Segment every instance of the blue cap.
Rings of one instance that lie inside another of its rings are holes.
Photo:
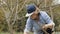
[[[26,17],[27,17],[31,16],[36,9],[35,5],[31,4],[32,5],[28,5],[27,8],[27,12]]]
[[[31,4],[33,5],[28,5],[27,8],[27,13],[31,13],[35,11],[36,9],[35,5]]]

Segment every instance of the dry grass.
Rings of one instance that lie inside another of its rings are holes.
[[[7,32],[0,32],[0,34],[10,34]],[[23,32],[19,32],[21,33],[14,33],[17,34],[23,34]],[[55,34],[60,34],[60,32],[56,32]],[[29,33],[32,34],[34,33]]]

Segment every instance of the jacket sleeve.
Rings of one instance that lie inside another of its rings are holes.
[[[53,21],[46,12],[43,11],[42,14],[43,19],[44,19],[47,24],[51,23],[55,23]]]
[[[53,21],[46,12],[42,12],[42,16],[46,23],[49,24],[53,24],[53,26],[52,30],[54,31],[54,29],[55,23]]]
[[[30,32],[32,28],[32,21],[29,19],[28,18],[25,26],[24,32]]]

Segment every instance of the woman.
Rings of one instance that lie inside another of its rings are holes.
[[[37,6],[32,4],[27,6],[27,14],[26,14],[26,17],[28,17],[27,22],[26,22],[26,26],[24,30],[24,34],[29,34],[30,31],[33,30],[34,34],[46,34],[44,33],[43,29],[46,30],[46,32],[50,32],[51,33],[55,31],[52,29],[55,26],[54,22],[50,18],[48,15],[45,11],[40,11]],[[43,25],[42,27],[41,25]],[[48,28],[49,28],[49,29]],[[47,30],[48,29],[48,30]]]

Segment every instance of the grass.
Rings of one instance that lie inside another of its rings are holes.
[[[0,34],[10,34],[7,32],[0,32]],[[23,32],[19,32],[21,33],[14,33],[17,34],[23,34]],[[55,34],[60,34],[60,32],[56,32]],[[32,34],[31,32],[30,34]]]
[[[5,32],[0,32],[0,34],[9,34],[11,33]],[[18,33],[17,31],[15,34],[22,34],[22,32]]]
[[[55,34],[60,34],[60,32],[56,32]]]

